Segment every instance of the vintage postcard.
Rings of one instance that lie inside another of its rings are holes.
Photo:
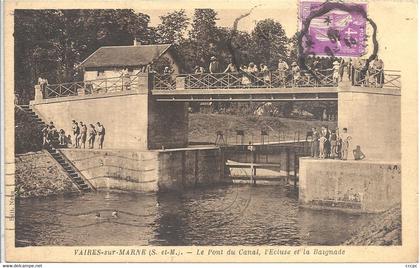
[[[3,102],[5,139],[3,188],[5,256],[7,262],[400,262],[418,262],[418,160],[417,1],[350,0],[170,1],[18,1],[6,0],[4,12],[5,85]]]

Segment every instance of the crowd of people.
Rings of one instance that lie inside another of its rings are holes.
[[[349,59],[330,57],[309,57],[306,62],[307,70],[302,70],[296,62],[292,62],[290,65],[282,59],[279,59],[276,68],[269,68],[265,63],[256,64],[252,61],[247,65],[238,66],[231,60],[226,68],[222,68],[216,57],[212,56],[207,70],[210,74],[227,73],[239,73],[243,74],[242,79],[242,84],[246,86],[258,83],[270,83],[274,80],[273,75],[278,76],[278,80],[281,85],[285,86],[290,83],[294,86],[298,86],[302,84],[302,80],[307,81],[310,80],[301,78],[307,78],[314,74],[328,76],[332,76],[332,82],[335,83],[342,81],[345,69],[347,71],[349,80],[355,85],[362,85],[375,84],[379,87],[382,87],[384,80],[384,62],[376,56],[374,60],[367,65],[367,59],[357,58]],[[193,70],[194,74],[205,74],[207,71],[203,66],[196,65]]]
[[[52,121],[46,126],[42,129],[43,139],[43,143],[44,149],[51,145],[54,147],[61,147],[86,148],[86,140],[88,143],[88,148],[92,150],[95,146],[95,142],[97,144],[97,148],[102,149],[104,141],[105,133],[105,127],[99,122],[96,123],[96,127],[94,124],[89,124],[89,127],[82,122],[76,122],[76,120],[72,120],[72,132],[73,136],[67,135],[63,129],[57,130]]]
[[[311,138],[311,156],[315,158],[327,159],[325,158],[347,160],[350,143],[352,138],[347,132],[347,128],[343,128],[341,132],[339,132],[339,129],[331,130],[326,126],[322,126],[320,130],[318,130],[314,127],[308,134]],[[365,158],[365,156],[361,150],[359,145],[353,152],[354,160],[361,160]]]

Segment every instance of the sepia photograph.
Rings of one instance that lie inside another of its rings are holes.
[[[403,249],[407,260],[418,260],[417,192],[417,2],[370,1],[286,0],[277,3],[259,2],[227,3],[222,5],[166,4],[162,1],[115,6],[110,3],[94,6],[14,5],[5,10],[9,20],[6,65],[11,75],[6,86],[5,193],[6,254],[20,261],[62,260],[70,258],[38,253],[31,257],[16,254],[20,250],[71,249],[68,254],[77,262],[90,255],[118,257],[135,255],[145,262],[148,256],[178,258],[187,262],[189,257],[224,257],[226,261],[235,261],[235,256],[266,258],[292,254],[305,256],[350,258],[349,248],[379,250]],[[372,259],[380,261],[380,255],[371,254]],[[302,250],[287,254],[288,249]]]

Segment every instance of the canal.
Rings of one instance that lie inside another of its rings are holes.
[[[69,197],[51,197],[43,199],[24,199],[17,202],[16,209],[16,246],[34,246],[61,245],[66,246],[87,245],[91,246],[124,245],[140,246],[145,245],[305,245],[338,245],[350,238],[352,234],[371,219],[372,215],[364,214],[358,215],[332,211],[317,211],[298,207],[297,193],[284,186],[268,186],[230,185],[201,189],[194,189],[181,193],[161,193],[139,194],[99,192]],[[118,211],[118,217],[111,216],[114,210]]]

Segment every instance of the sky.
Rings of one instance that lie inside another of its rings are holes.
[[[267,9],[262,6],[254,9],[250,15],[240,20],[238,26],[238,30],[251,32],[257,21],[269,18],[273,19],[281,23],[288,37],[291,37],[297,30],[297,7],[293,6],[285,7],[281,9]],[[235,19],[241,15],[249,12],[249,9],[216,9],[218,14],[217,19],[218,17],[217,25],[223,27],[232,27]],[[172,10],[169,9],[155,9],[151,10],[138,10],[147,14],[151,17],[151,26],[157,26],[160,22],[159,16],[165,15]],[[188,17],[190,17],[190,21],[192,21],[194,10],[189,8],[186,12]]]
[[[401,69],[401,66],[407,66],[406,59],[414,55],[417,56],[416,47],[417,42],[416,33],[417,17],[416,10],[417,4],[409,0],[369,0],[367,9],[368,15],[377,25],[377,39],[379,43],[379,56],[385,61],[385,69]],[[253,28],[257,21],[269,18],[273,19],[281,23],[288,37],[291,37],[298,29],[298,1],[278,0],[274,1],[268,0],[255,0],[245,1],[227,0],[220,2],[215,0],[207,6],[214,9],[218,14],[218,18],[217,25],[231,27],[235,19],[239,16],[247,12],[253,7],[258,5],[249,16],[244,18],[239,22],[238,29],[250,32]],[[185,1],[180,0],[176,1],[169,1],[162,0],[153,3],[153,8],[138,8],[134,10],[148,14],[151,18],[151,25],[154,26],[160,23],[159,16],[164,15],[173,10],[185,9],[188,16],[192,20],[194,8],[205,8],[202,1],[194,1],[190,0],[187,5]],[[368,52],[371,52],[371,39],[368,45]],[[367,27],[369,33],[370,27]]]

